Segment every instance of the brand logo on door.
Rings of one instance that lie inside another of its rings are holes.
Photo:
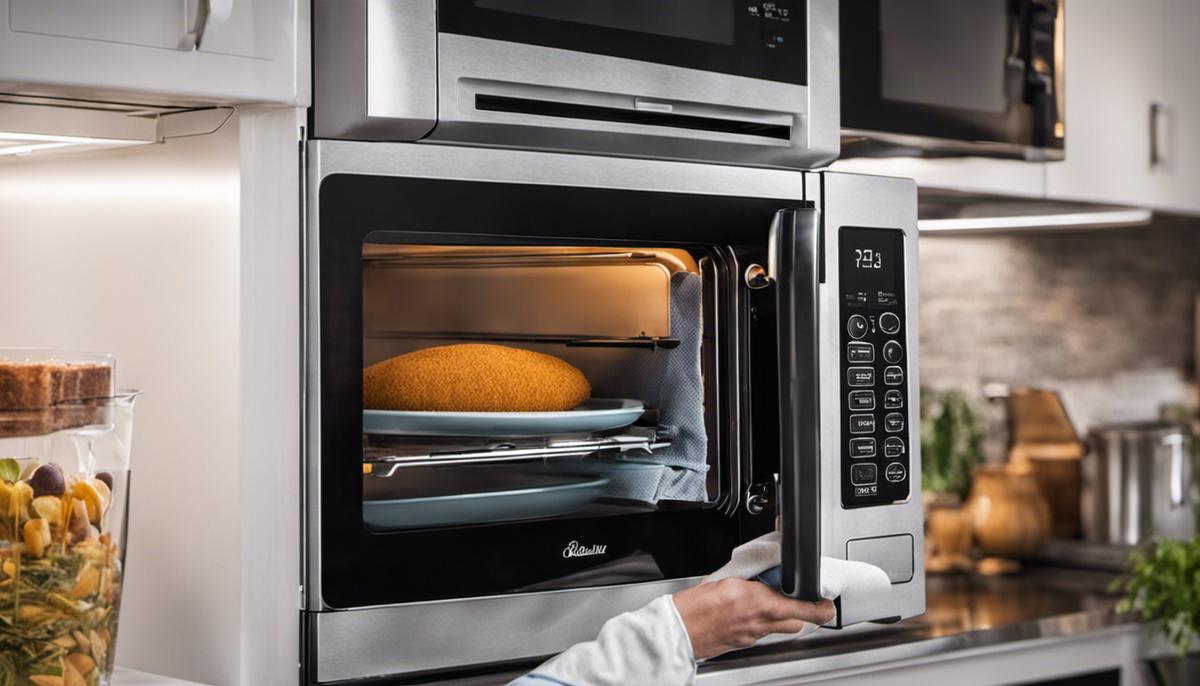
[[[561,553],[564,558],[572,558],[602,555],[606,553],[607,546],[598,544],[589,546],[581,545],[578,541],[572,540]]]

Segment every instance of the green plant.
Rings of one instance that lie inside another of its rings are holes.
[[[951,391],[941,393],[921,389],[921,413],[922,487],[930,493],[948,493],[965,496],[969,488],[971,469],[983,460],[982,446],[983,432],[973,409],[961,393]]]
[[[1111,590],[1125,593],[1116,608],[1118,612],[1136,612],[1142,620],[1155,622],[1157,628],[1172,644],[1182,656],[1186,653],[1193,639],[1200,636],[1200,535],[1189,541],[1155,540],[1143,548],[1131,553],[1128,561],[1129,575],[1114,582]]]

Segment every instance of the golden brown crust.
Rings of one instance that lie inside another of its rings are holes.
[[[388,359],[364,369],[364,408],[383,410],[502,412],[567,410],[587,400],[591,392],[589,382],[578,369],[557,357],[522,349],[490,344],[460,344],[423,349]]]
[[[17,362],[0,360],[0,410],[14,410],[37,409],[88,399],[107,397],[112,393],[111,369],[108,365],[96,364],[69,364],[56,361],[34,362]]]

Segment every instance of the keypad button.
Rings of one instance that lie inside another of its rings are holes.
[[[869,458],[876,456],[876,442],[874,438],[854,438],[849,441],[850,454],[852,458]]]
[[[884,384],[891,386],[897,386],[902,384],[904,380],[904,374],[902,369],[898,366],[888,366],[884,372]]]
[[[847,381],[849,386],[854,387],[866,387],[875,385],[875,370],[870,367],[852,367],[847,370]]]
[[[900,343],[893,340],[889,340],[884,345],[882,352],[883,357],[886,362],[890,364],[898,364],[903,358],[903,349]]]
[[[884,453],[885,457],[892,458],[898,457],[904,454],[906,447],[902,438],[892,436],[887,438],[884,442]]]
[[[885,428],[887,432],[892,433],[900,432],[904,429],[905,421],[904,416],[900,413],[893,412],[886,415],[884,422]]]
[[[888,482],[893,483],[901,482],[906,478],[907,474],[905,466],[899,462],[892,462],[887,465],[885,469],[885,478]]]
[[[887,390],[884,396],[883,407],[888,410],[903,409],[904,405],[904,397],[902,392],[898,390]]]
[[[869,363],[874,362],[875,357],[873,344],[865,342],[849,342],[847,349],[847,360],[851,363]]]
[[[849,429],[851,434],[868,434],[875,432],[875,419],[874,415],[868,414],[856,414],[850,416]]]
[[[881,330],[888,334],[893,334],[898,332],[900,328],[900,320],[898,316],[891,312],[886,312],[879,316],[878,324]]]
[[[848,398],[848,403],[850,411],[867,411],[875,409],[875,392],[871,390],[850,391]]]
[[[851,483],[856,486],[871,485],[877,483],[877,468],[875,464],[871,463],[861,463],[851,465]]]
[[[864,337],[868,331],[868,324],[867,320],[863,315],[855,314],[848,319],[847,326],[847,333],[854,339],[860,339]]]

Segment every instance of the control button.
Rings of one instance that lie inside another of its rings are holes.
[[[870,367],[852,367],[847,370],[847,381],[849,386],[854,387],[860,387],[873,386],[875,383],[875,370]]]
[[[905,466],[899,462],[893,462],[888,464],[885,470],[885,478],[888,482],[893,483],[901,482],[906,478],[907,474]]]
[[[866,318],[858,313],[850,317],[847,323],[847,333],[854,339],[861,339],[868,331],[868,323]]]
[[[849,342],[847,348],[847,360],[851,363],[870,363],[875,361],[874,348],[873,344],[866,342]]]
[[[852,485],[861,486],[875,484],[877,481],[877,468],[875,464],[869,463],[860,463],[851,465],[851,481]]]
[[[885,392],[883,403],[883,408],[889,410],[902,409],[904,406],[904,397],[901,391],[892,389]]]
[[[887,438],[884,442],[884,453],[885,457],[892,458],[899,457],[905,453],[905,446],[904,442],[901,438],[892,436]]]
[[[898,366],[888,366],[884,372],[884,382],[886,385],[893,386],[902,385],[904,378],[904,374],[902,369]],[[852,383],[851,385],[856,385]]]
[[[900,320],[898,316],[891,312],[886,312],[879,316],[878,322],[880,329],[887,334],[894,334],[898,332],[900,328]]]
[[[900,413],[893,412],[888,414],[885,418],[884,424],[887,432],[892,433],[901,432],[904,428],[905,423],[904,416]]]
[[[856,414],[850,416],[849,428],[850,434],[866,434],[873,433],[875,429],[875,417],[870,414]]]
[[[852,438],[849,443],[851,458],[869,458],[876,456],[876,442],[874,438]]]
[[[850,391],[848,399],[849,409],[853,411],[868,410],[873,410],[875,407],[875,393],[871,390]]]
[[[884,345],[882,352],[883,357],[886,362],[890,364],[897,364],[903,359],[903,349],[900,343],[893,340],[889,340]]]

